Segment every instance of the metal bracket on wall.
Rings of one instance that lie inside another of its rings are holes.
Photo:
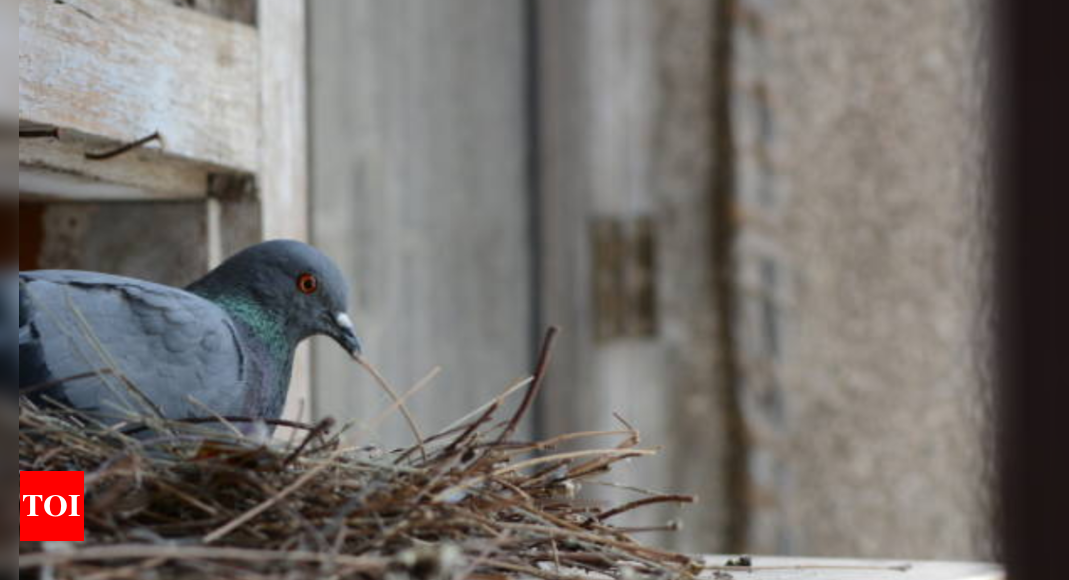
[[[594,331],[595,339],[601,342],[625,338],[650,338],[656,335],[658,327],[656,276],[656,224],[649,215],[635,218],[598,217],[593,219],[590,226],[592,253]]]

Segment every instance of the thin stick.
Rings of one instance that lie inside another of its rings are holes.
[[[19,131],[19,138],[59,138],[59,129],[55,127],[50,128],[38,128],[22,130],[21,128]]]
[[[420,392],[436,378],[442,372],[442,367],[436,366],[425,376],[421,379],[400,397],[368,423],[364,430],[373,432],[393,413],[404,406],[409,399]]]
[[[85,152],[84,157],[89,160],[106,160],[114,158],[154,141],[162,141],[162,137],[158,130],[149,135],[128,143],[123,144],[117,147],[100,152]]]
[[[518,531],[525,531],[544,534],[551,537],[567,540],[580,540],[591,544],[608,546],[624,550],[633,554],[651,556],[678,563],[691,563],[690,557],[680,554],[652,547],[620,541],[592,533],[586,532],[578,532],[549,526],[526,524],[502,523],[498,525],[504,529]]]
[[[622,527],[611,528],[615,532],[628,534],[647,533],[672,533],[680,531],[680,524],[677,522],[671,522],[667,524],[660,526],[632,527]]]
[[[462,433],[457,437],[445,448],[444,455],[450,455],[485,423],[491,419],[506,398],[518,390],[528,385],[533,381],[533,377],[529,377],[516,382],[498,396],[458,420],[437,434],[428,439],[428,442],[443,438],[458,430],[464,429]],[[409,449],[394,461],[398,465],[413,453],[413,449]],[[464,423],[477,415],[480,416],[465,427]]]
[[[153,483],[168,492],[213,517],[219,515],[219,511],[213,507],[199,500],[165,481],[161,479]]]
[[[196,425],[212,423],[223,421],[231,423],[252,423],[261,421],[268,425],[279,427],[309,431],[313,430],[316,426],[301,422],[282,419],[274,419],[234,416],[223,416],[219,417],[198,417],[173,420],[172,422],[191,425]],[[123,431],[127,435],[134,435],[150,428],[148,426],[140,425]]]
[[[693,496],[683,495],[663,495],[665,496],[652,497],[634,501],[599,515],[597,518],[600,521],[604,521],[615,516],[631,511],[638,508],[654,504],[663,503],[672,503],[691,504],[697,502],[697,498]]]
[[[326,433],[334,426],[335,420],[330,417],[326,417],[310,431],[306,435],[301,444],[283,460],[283,465],[289,465],[299,458],[310,442],[317,437]]]
[[[245,439],[245,434],[232,423],[228,421],[208,406],[191,395],[186,396],[187,401],[207,413],[212,417],[216,419],[232,432],[238,440]]]
[[[495,471],[480,475],[446,489],[435,495],[435,501],[443,501],[450,496],[470,488],[484,481],[529,467],[579,457],[596,456],[600,457],[613,456],[620,458],[624,458],[655,455],[657,450],[628,449],[624,450],[616,449],[612,450],[588,450],[557,454],[552,456],[540,457],[501,468]]]
[[[526,414],[542,387],[551,360],[553,347],[559,328],[555,326],[550,326],[544,338],[532,382],[520,406],[514,414],[507,426],[498,438],[499,443],[506,440],[513,435],[522,419]]]
[[[615,430],[613,431],[591,431],[571,433],[560,435],[546,440],[517,445],[510,453],[514,455],[522,453],[528,453],[532,451],[541,451],[554,448],[561,444],[572,440],[623,435],[630,435],[630,431]]]
[[[658,449],[628,449],[620,450],[616,449],[608,450],[602,449],[600,450],[587,450],[556,454],[532,459],[504,467],[492,472],[491,477],[497,477],[509,473],[521,470],[525,468],[552,462],[589,456],[606,457],[624,457],[622,458],[657,455]]]
[[[422,456],[426,459],[426,452],[424,446],[424,437],[415,420],[408,409],[395,391],[377,369],[368,361],[360,355],[354,355],[353,358],[366,370],[371,374],[375,381],[398,405],[416,440]]]
[[[166,562],[168,558],[152,558],[143,561],[135,565],[126,566],[111,570],[106,570],[90,575],[85,576],[80,580],[107,580],[119,578],[143,578],[145,572],[157,568]]]
[[[705,570],[736,572],[771,571],[789,571],[822,570],[869,571],[889,571],[905,573],[912,569],[912,564],[888,565],[884,566],[874,565],[869,566],[863,565],[808,564],[799,565],[743,566],[724,566],[706,565],[701,568]]]
[[[529,385],[534,379],[534,377],[527,377],[517,381],[502,393],[454,422],[440,432],[439,435],[452,431],[460,427],[470,420],[481,414],[494,405],[499,405],[516,391]]]
[[[280,551],[234,548],[221,548],[202,546],[153,545],[132,544],[92,547],[69,552],[58,552],[19,554],[19,569],[36,568],[68,563],[157,558],[219,560],[253,562],[274,561],[316,563],[337,563],[357,571],[375,572],[383,569],[387,564],[386,560],[379,558],[299,551]]]
[[[647,496],[655,496],[666,495],[664,492],[656,491],[609,481],[592,480],[588,480],[584,482],[587,485],[594,485],[618,489],[630,492]]]
[[[165,416],[161,408],[153,401],[136,385],[119,370],[119,366],[106,347],[92,330],[92,326],[79,308],[75,305],[69,291],[65,296],[68,306],[81,327],[83,334],[89,344],[112,370],[110,374],[116,376],[127,389],[131,393],[149,410],[153,413],[158,420],[164,420]]]
[[[331,467],[335,466],[336,452],[323,464],[307,472],[295,482],[277,494],[241,515],[227,524],[207,535],[202,541],[206,544],[210,544],[227,535],[272,507],[299,489]]]
[[[58,386],[62,385],[65,383],[78,381],[91,378],[96,378],[102,375],[114,373],[109,367],[96,370],[74,375],[61,379],[57,379],[26,387],[20,387],[19,392],[19,396],[26,396]]]
[[[493,415],[499,407],[500,400],[490,405],[479,418],[471,423],[445,450],[445,455],[451,454],[470,437],[478,430],[478,428],[491,419]]]

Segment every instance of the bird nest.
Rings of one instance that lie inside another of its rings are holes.
[[[536,374],[442,432],[419,440],[410,448],[391,452],[345,447],[342,430],[329,419],[314,425],[278,421],[295,435],[287,441],[250,437],[243,418],[210,416],[196,421],[169,421],[153,416],[108,427],[70,409],[20,400],[19,425],[20,471],[85,471],[85,542],[77,544],[21,543],[19,565],[23,572],[38,570],[55,578],[421,578],[503,578],[515,575],[553,580],[594,575],[612,578],[691,577],[703,570],[700,560],[641,544],[631,531],[613,524],[618,515],[653,504],[692,502],[688,496],[647,494],[636,501],[608,509],[579,498],[579,488],[625,460],[654,453],[640,447],[639,434],[622,420],[620,431],[569,434],[538,442],[516,442],[513,436],[540,388],[549,356],[552,334],[546,340]],[[617,435],[621,441],[615,447],[573,450],[577,443]],[[506,398],[512,391],[524,393],[517,410],[499,418]],[[393,405],[399,410],[416,387]]]

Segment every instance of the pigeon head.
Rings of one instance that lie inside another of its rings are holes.
[[[316,335],[330,336],[351,355],[356,356],[361,353],[361,345],[347,311],[349,291],[345,278],[335,264],[320,251],[304,243],[287,240],[276,240],[257,244],[238,253],[188,288],[192,292],[215,302],[249,326],[271,347],[292,349],[301,340]]]

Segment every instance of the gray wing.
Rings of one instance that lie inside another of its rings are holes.
[[[192,397],[220,414],[240,414],[245,386],[245,359],[234,324],[220,307],[186,291],[132,279],[87,272],[59,271],[19,273],[31,312],[25,329],[20,327],[20,364],[34,363],[22,354],[25,346],[34,346],[43,371],[37,378],[63,382],[59,392],[74,406],[112,416],[128,409],[143,415],[157,407],[166,417],[177,418],[209,414],[188,399]],[[113,369],[128,381],[115,374],[91,375],[103,369]],[[89,374],[85,379],[65,380]]]

